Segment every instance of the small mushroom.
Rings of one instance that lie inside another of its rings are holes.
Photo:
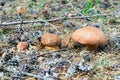
[[[43,34],[41,39],[41,43],[46,46],[44,47],[50,50],[55,50],[59,48],[58,46],[61,44],[61,37],[58,36],[54,34],[48,33],[47,34]]]
[[[105,45],[107,42],[107,38],[104,32],[98,28],[90,26],[86,26],[88,27],[81,28],[77,30],[73,33],[72,38],[74,42],[77,42],[86,46],[87,46],[88,49],[93,50],[97,48],[97,47],[101,45]]]
[[[20,50],[24,50],[28,48],[28,43],[26,42],[19,42],[17,46],[17,49]]]

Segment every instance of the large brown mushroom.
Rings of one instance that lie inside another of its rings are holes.
[[[47,34],[43,34],[41,39],[41,43],[44,45],[45,45],[46,48],[50,50],[55,50],[59,48],[58,46],[61,44],[61,37],[58,36],[54,34],[48,33]]]
[[[78,42],[79,43],[85,45],[90,49],[91,48],[92,49],[93,48],[94,49],[101,45],[105,45],[107,42],[107,38],[104,32],[100,29],[95,27],[90,26],[86,26],[88,27],[81,28],[77,30],[73,33],[72,38],[74,42]]]

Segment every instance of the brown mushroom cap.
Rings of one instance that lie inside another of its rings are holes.
[[[28,47],[28,43],[26,42],[19,42],[17,46],[17,49],[22,50],[29,48]]]
[[[43,34],[41,39],[41,43],[46,46],[58,46],[61,42],[61,37],[58,36],[54,34],[48,33],[47,34]]]
[[[74,42],[78,42],[82,44],[91,45],[105,45],[107,42],[107,38],[104,32],[101,30],[95,27],[90,26],[86,26],[88,27],[81,28],[77,30],[73,33],[72,38]]]

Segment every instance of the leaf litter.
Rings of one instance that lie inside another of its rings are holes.
[[[3,80],[119,80],[120,78],[120,43],[120,27],[119,23],[120,19],[119,16],[106,16],[93,19],[94,18],[72,19],[66,19],[50,22],[52,23],[44,22],[32,23],[26,24],[22,24],[22,21],[27,20],[31,20],[44,19],[42,20],[53,19],[58,17],[62,17],[66,16],[66,18],[70,16],[76,16],[81,15],[75,10],[82,9],[82,11],[84,11],[85,7],[85,3],[84,0],[78,1],[80,0],[48,0],[50,1],[44,0],[46,1],[42,0],[40,2],[37,0],[28,0],[24,1],[20,0],[11,0],[4,2],[4,0],[0,0],[0,15],[2,23],[6,22],[10,22],[21,21],[21,24],[14,25],[0,26],[0,53],[1,57],[0,58],[0,79]],[[106,33],[108,38],[108,43],[104,46],[100,46],[97,50],[90,52],[92,51],[85,50],[83,49],[83,45],[79,44],[74,44],[71,39],[71,34],[77,29],[88,25],[93,26],[100,28]],[[60,49],[56,50],[57,51],[52,51],[45,49],[44,45],[42,45],[40,41],[41,37],[44,33],[49,33],[47,32],[56,34],[61,36],[63,39],[62,45],[60,45]],[[119,7],[119,3],[120,4],[118,0],[111,0],[112,2],[105,0],[107,1],[100,0],[99,2],[100,8],[95,8],[95,10],[91,5],[92,11],[88,9],[88,10],[86,14],[90,16],[92,12],[92,14],[96,14],[96,9],[102,14],[103,13],[107,13],[105,14],[111,13],[111,9],[114,12],[118,12]],[[16,45],[22,41],[26,41],[29,45],[29,46],[26,50],[22,50],[18,51]],[[20,7],[18,6],[22,6],[25,8],[22,10],[26,12],[21,13],[17,12],[16,7]],[[27,11],[24,9],[27,8]],[[14,8],[13,10],[10,8]],[[82,15],[83,13],[84,12],[81,12]],[[95,7],[94,3],[93,6]],[[42,2],[44,3],[39,3]],[[16,3],[18,4],[13,4]],[[113,21],[110,20],[112,19]]]

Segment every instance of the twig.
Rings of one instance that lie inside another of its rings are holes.
[[[46,55],[50,55],[55,52],[62,51],[66,51],[66,49],[64,48],[62,49],[60,49],[53,51],[42,53],[38,55],[36,55],[36,57],[45,56]],[[20,60],[20,61],[24,61],[28,59],[28,57],[25,58],[25,56],[23,60],[23,58],[21,59]]]
[[[91,16],[83,16],[69,17],[64,17],[52,19],[46,20],[33,20],[23,21],[22,24],[33,23],[34,23],[41,22],[39,23],[52,22],[66,19],[83,19],[96,17],[105,16],[112,16],[119,15],[120,17],[120,13],[112,13],[110,14],[99,14]],[[3,26],[14,25],[21,24],[21,21],[16,21],[18,22],[0,22],[0,27]]]
[[[22,70],[22,74],[24,74],[28,76],[34,77],[40,79],[42,78],[38,75],[33,74],[31,73],[23,72]]]
[[[64,49],[59,49],[54,51],[46,52],[48,53],[43,53],[39,55],[36,56],[38,57],[49,54],[60,51],[66,51],[66,49],[62,48]]]
[[[40,20],[43,22],[53,27],[57,32],[61,34],[61,32],[55,27],[58,27],[54,25],[45,20]]]
[[[63,17],[64,19],[65,21],[66,19],[72,10],[72,9]]]
[[[20,72],[25,75],[33,77],[40,79],[42,78],[38,75],[35,75],[35,74],[22,71],[17,70],[17,71],[12,70],[14,71],[4,69],[4,71],[11,72],[12,73],[16,73]]]
[[[113,13],[109,14],[98,14],[91,16],[82,16],[70,17],[67,18],[71,19],[80,19],[91,18],[103,16],[114,16],[119,15],[120,17],[120,13]]]
[[[83,16],[82,12],[81,14],[82,11],[78,11],[76,7],[75,8],[70,0],[67,0],[71,6],[74,10],[75,11],[81,15]]]

